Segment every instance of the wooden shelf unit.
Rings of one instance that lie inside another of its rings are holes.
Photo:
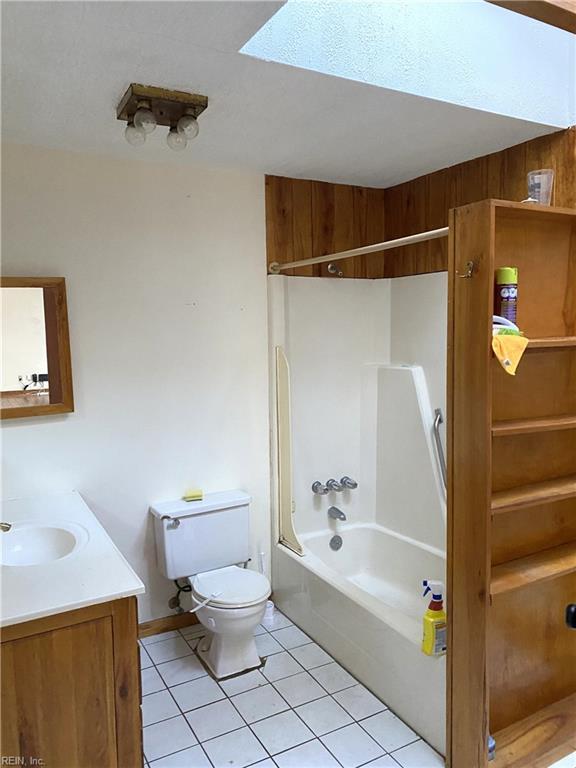
[[[569,429],[576,429],[576,415],[569,416],[547,417],[532,419],[517,419],[505,421],[497,421],[493,423],[492,430],[493,437],[499,437],[524,434],[530,434],[551,431],[559,431]]]
[[[449,768],[488,768],[487,735],[496,735],[497,768],[544,768],[547,753],[561,756],[575,750],[576,633],[565,625],[565,605],[576,600],[576,211],[490,200],[451,210],[449,248],[448,497],[448,726],[447,755]],[[495,269],[501,266],[519,267],[518,324],[530,342],[514,378],[504,371],[490,351]],[[465,279],[466,263],[474,262],[473,277]]]
[[[574,541],[532,554],[532,555],[493,566],[491,578],[491,595],[494,596],[550,579],[565,575],[576,571],[576,541]]]
[[[576,474],[571,476],[558,478],[552,480],[531,484],[493,493],[492,497],[491,510],[493,515],[513,510],[535,506],[548,503],[561,501],[565,499],[576,498]]]

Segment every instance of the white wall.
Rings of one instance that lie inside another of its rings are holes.
[[[67,282],[76,411],[66,416],[11,420],[3,423],[4,498],[77,488],[146,584],[147,593],[140,602],[140,621],[169,614],[166,600],[174,589],[155,569],[152,530],[147,511],[150,501],[178,498],[186,487],[197,484],[207,491],[240,487],[252,494],[253,555],[269,549],[269,474],[264,182],[262,175],[160,165],[17,146],[3,147],[3,273],[10,275],[65,275]]]
[[[0,289],[0,297],[2,313],[2,333],[1,344],[2,348],[1,391],[11,391],[23,389],[18,377],[31,375],[48,373],[43,291],[41,288],[11,288]]]

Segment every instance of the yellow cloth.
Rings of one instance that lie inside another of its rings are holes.
[[[508,374],[515,375],[517,367],[528,344],[528,339],[521,336],[505,334],[492,336],[492,348],[501,365]]]

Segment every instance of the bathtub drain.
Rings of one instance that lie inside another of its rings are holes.
[[[341,536],[339,535],[334,535],[330,540],[329,545],[332,550],[336,551],[340,550],[343,544],[343,540]]]

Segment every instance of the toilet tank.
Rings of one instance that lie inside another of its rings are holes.
[[[175,579],[244,562],[249,559],[250,543],[249,512],[250,496],[241,490],[205,494],[204,500],[188,502],[182,500],[157,503],[149,508],[154,518],[154,524],[158,567],[167,578]]]

